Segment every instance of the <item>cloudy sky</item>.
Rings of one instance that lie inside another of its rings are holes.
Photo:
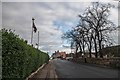
[[[78,14],[82,14],[86,8],[87,7],[91,5],[91,4],[90,0],[87,0],[87,2],[81,2],[83,1],[76,2],[72,1],[72,0],[64,2],[59,2],[55,1],[51,2],[45,1],[45,2],[42,0],[42,2],[32,2],[25,0],[27,2],[17,2],[17,0],[13,0],[13,2],[9,2],[9,0],[4,0],[2,3],[2,26],[5,28],[15,30],[15,33],[19,35],[22,38],[29,41],[27,42],[30,43],[31,35],[32,21],[32,17],[36,18],[35,19],[35,24],[37,28],[37,32],[38,30],[40,33],[40,44],[39,49],[43,51],[45,51],[51,53],[57,50],[68,52],[70,52],[70,50],[68,47],[64,47],[64,45],[67,46],[65,45],[69,46],[69,44],[65,41],[61,39],[62,34],[67,31],[69,30],[76,25],[77,25],[78,21]],[[111,1],[110,3],[115,5],[116,7],[113,9],[111,9],[111,14],[110,18],[117,26],[118,24],[118,8],[117,10],[118,5],[117,1],[115,1],[109,0]],[[33,40],[34,46],[37,41],[37,33],[34,33],[34,38]],[[112,34],[115,38],[117,41],[117,33],[112,33]],[[94,0],[97,1],[99,0]],[[107,1],[106,3],[108,3]]]

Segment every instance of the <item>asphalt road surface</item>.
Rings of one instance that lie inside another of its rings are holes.
[[[108,68],[110,69],[106,68],[98,67],[91,65],[93,66],[87,65],[74,63],[66,60],[55,59],[54,61],[53,59],[53,65],[55,66],[56,72],[58,76],[58,78],[118,78],[118,70],[112,69]]]

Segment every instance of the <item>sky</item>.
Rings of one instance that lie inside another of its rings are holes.
[[[27,40],[30,45],[31,38],[32,22],[32,17],[35,18],[35,24],[37,28],[37,32],[38,30],[40,33],[39,40],[39,49],[43,51],[47,52],[50,54],[57,50],[64,51],[68,53],[71,51],[69,47],[65,47],[65,46],[69,46],[69,43],[61,38],[62,35],[67,31],[72,29],[72,27],[76,26],[78,23],[78,14],[83,14],[85,9],[89,6],[91,5],[91,0],[86,0],[86,2],[81,0],[76,0],[76,3],[74,0],[70,0],[65,2],[62,0],[56,0],[58,1],[53,0],[50,2],[47,0],[43,1],[43,0],[40,2],[36,0],[33,1],[35,2],[31,2],[34,0],[25,0],[21,1],[15,0],[11,0],[13,2],[10,2],[10,0],[4,0],[2,2],[2,22],[0,22],[0,26],[1,24],[3,28],[15,30],[15,33],[25,40]],[[110,0],[106,0],[105,4],[106,3],[108,3],[108,2],[115,5],[116,7],[112,9],[111,10],[111,14],[110,18],[117,26],[118,24],[118,11],[117,6],[118,8],[118,2],[116,1]],[[34,46],[37,42],[37,33],[34,33],[33,40],[33,41]],[[118,32],[116,32],[111,34],[117,42],[118,38]],[[93,0],[96,1],[101,1],[99,0]],[[0,5],[1,7],[1,2]]]

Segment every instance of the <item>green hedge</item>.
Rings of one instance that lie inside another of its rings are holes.
[[[2,36],[2,77],[5,78],[22,78],[24,79],[30,75],[33,71],[37,70],[37,68],[41,66],[41,65],[49,60],[49,58],[48,54],[45,53],[35,48],[34,48],[26,43],[27,42],[22,39],[20,39],[18,35],[15,35],[13,31],[9,30],[9,31],[5,29],[3,29],[1,30]]]

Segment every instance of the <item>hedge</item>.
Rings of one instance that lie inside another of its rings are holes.
[[[0,31],[2,34],[2,78],[19,78],[24,79],[30,75],[33,71],[37,70],[41,65],[49,60],[49,58],[48,54],[41,51],[35,48],[30,45],[28,45],[22,38],[21,40],[17,34],[16,36],[14,32],[10,30],[3,29],[1,30]]]

